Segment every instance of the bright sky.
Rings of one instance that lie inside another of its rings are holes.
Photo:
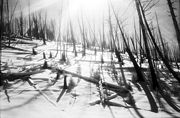
[[[95,26],[98,30],[104,19],[105,26],[107,24],[108,16],[108,4],[111,1],[112,4],[115,10],[118,14],[120,19],[123,21],[125,20],[124,25],[127,32],[130,33],[135,32],[131,29],[133,29],[134,17],[138,22],[137,17],[137,15],[135,7],[134,0],[35,0],[30,0],[31,12],[36,12],[40,11],[42,12],[47,11],[48,18],[55,19],[56,22],[59,23],[60,17],[60,13],[61,7],[63,11],[62,14],[62,26],[66,27],[66,26],[69,21],[70,18],[74,27],[78,27],[78,19],[83,19],[85,23],[86,22],[87,22],[91,25],[95,24]],[[156,11],[158,15],[159,21],[163,36],[167,39],[172,43],[177,43],[173,40],[175,36],[171,18],[168,15],[168,8],[166,0],[160,0],[160,1],[154,8],[152,12],[150,17],[155,19],[154,15],[155,11]],[[29,0],[19,0],[18,7],[17,5],[16,12],[16,17],[19,13],[21,8],[23,12],[26,16],[29,12],[28,11],[28,4]],[[16,0],[9,0],[11,4],[11,6],[15,6]],[[178,7],[178,4],[176,4],[176,7]]]

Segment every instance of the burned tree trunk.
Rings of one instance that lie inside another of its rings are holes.
[[[39,30],[38,25],[37,16],[33,15],[33,19],[34,27],[32,32],[34,37],[36,37],[36,39],[39,39],[39,32],[38,32]]]
[[[76,43],[76,41],[74,35],[73,29],[70,21],[70,25],[71,35],[71,39],[73,43],[73,50],[75,54],[75,58],[77,56]]]
[[[113,33],[112,20],[111,22],[110,9],[109,11],[109,25],[110,29],[109,34],[110,32],[110,37],[112,40],[111,39],[113,50],[114,52],[115,50],[115,54],[118,59],[119,64],[120,68],[122,68],[123,61],[121,57],[120,53],[117,48],[115,42],[115,37]],[[128,87],[124,73],[125,72],[121,69],[120,69],[121,71],[122,78],[125,86],[126,86],[127,89]]]
[[[102,82],[102,85],[103,87],[108,89],[109,90],[113,91],[118,94],[118,95],[123,97],[127,97],[127,96],[129,93],[128,89],[115,85],[107,82]],[[60,74],[61,73],[71,74],[73,76],[78,77],[88,82],[90,82],[94,84],[99,85],[99,84],[98,80],[97,80],[93,78],[86,77],[79,75],[75,73],[70,72],[65,70],[60,70]]]
[[[151,58],[150,52],[147,40],[146,31],[143,21],[141,14],[139,4],[137,0],[136,2],[136,8],[138,13],[140,25],[142,30],[143,37],[146,51],[147,56],[150,69],[152,82],[153,86],[153,89],[156,90],[158,85],[157,79],[153,65]]]
[[[180,30],[178,26],[178,25],[174,11],[171,0],[167,0],[170,11],[173,22],[176,33],[178,45],[180,50]]]
[[[1,14],[0,21],[0,28],[1,26],[0,31],[0,52],[1,54],[2,42],[2,38],[3,40],[2,36],[4,27],[4,25],[3,21],[4,23],[3,19],[4,21],[3,14],[3,5],[4,1],[2,0],[1,1],[1,5],[0,6],[1,12],[0,16]]]
[[[19,19],[20,29],[20,35],[23,36],[24,35],[23,32],[24,34],[23,29],[24,24],[23,19],[23,12],[21,10],[21,14]]]
[[[179,106],[177,106],[169,95],[165,92],[164,91],[161,86],[161,81],[157,75],[156,76],[155,70],[153,66],[153,62],[151,60],[149,56],[149,54],[147,51],[147,55],[150,68],[151,74],[151,75],[154,79],[154,82],[153,83],[157,85],[152,87],[155,87],[156,89],[161,95],[168,104],[175,110],[179,112],[180,112],[180,110]],[[142,15],[144,15],[144,10],[143,12],[141,4],[139,0],[136,0],[136,4],[138,13],[140,17],[140,20],[142,24],[140,25],[144,26],[143,23],[142,17],[141,14],[140,13],[142,13]],[[149,27],[145,18],[145,16],[143,16],[144,17],[144,22],[146,23],[146,27],[149,28]],[[145,45],[146,46],[148,46],[146,43],[146,42],[144,39]],[[147,50],[147,48],[149,47],[146,47],[146,52]],[[152,35],[152,34],[150,35],[154,38]],[[156,42],[155,44],[157,45]],[[144,30],[146,30],[145,28]],[[149,30],[148,28],[147,30]],[[141,8],[141,11],[140,10]]]
[[[158,28],[159,36],[161,43],[164,54],[164,57],[167,58],[168,58],[167,53],[165,53],[166,51],[163,39],[162,34],[160,29],[158,20],[157,15],[156,13],[157,28]]]
[[[7,25],[7,29],[8,41],[8,45],[9,47],[11,43],[10,32],[11,32],[10,29],[10,19],[9,6],[9,0],[7,0],[7,6],[6,4],[7,10],[7,22],[8,20]]]
[[[86,37],[86,33],[88,33],[85,31],[85,28],[84,28],[84,23],[82,18],[82,24],[80,24],[80,22],[79,22],[79,28],[80,28],[81,37],[82,37],[82,47],[83,49],[82,49],[82,56],[85,56],[86,55],[86,38],[88,38]],[[82,25],[82,26],[81,26]]]
[[[115,10],[114,13],[117,23],[118,26],[122,36],[122,38],[125,44],[127,53],[128,53],[129,57],[133,64],[137,74],[138,78],[137,82],[140,84],[146,94],[150,104],[151,110],[151,111],[156,112],[158,112],[158,108],[154,98],[153,97],[147,85],[147,83],[145,77],[142,72],[140,67],[138,65],[130,49],[129,48],[128,43],[127,45],[126,39],[124,35],[124,33],[120,25],[117,15],[115,14]]]
[[[165,65],[172,74],[173,75],[175,79],[177,79],[180,84],[180,78],[177,73],[173,70],[168,61],[163,55],[158,46],[156,43],[155,39],[151,31],[146,19],[144,11],[141,4],[138,5],[140,5],[140,9],[142,12],[141,11],[143,19],[146,27],[151,40],[152,40],[153,43],[158,53]]]

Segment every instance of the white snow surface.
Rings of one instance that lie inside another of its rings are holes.
[[[0,93],[0,118],[137,118],[139,117],[136,113],[133,108],[128,108],[112,106],[106,106],[104,109],[101,104],[97,104],[92,106],[89,103],[99,99],[99,94],[95,85],[73,76],[67,75],[68,82],[71,78],[75,82],[76,86],[69,92],[64,94],[58,102],[56,102],[58,97],[62,91],[63,81],[64,81],[62,75],[54,85],[51,84],[56,76],[56,72],[49,69],[45,69],[44,72],[32,75],[31,74],[31,78],[36,85],[37,89],[41,90],[41,93],[28,84],[27,82],[18,80],[14,82],[10,82],[9,81],[10,85],[7,89],[8,94],[10,97],[10,102],[7,101],[7,98],[2,87]],[[37,55],[27,54],[18,54],[12,52],[23,52],[10,49],[3,49],[2,52],[1,63],[3,68],[5,64],[6,66],[2,72],[17,72],[24,72],[29,69],[35,68],[35,66],[42,66],[44,62],[43,55],[43,51],[46,55],[46,60],[48,63],[48,65],[64,69],[71,72],[81,74],[82,76],[91,77],[93,72],[97,71],[101,66],[101,57],[102,53],[98,50],[96,57],[93,50],[86,50],[87,55],[82,58],[81,49],[76,49],[79,51],[77,57],[74,56],[73,50],[72,46],[67,47],[68,51],[66,55],[69,61],[69,64],[60,64],[60,59],[61,55],[59,50],[57,57],[52,59],[48,58],[51,51],[53,57],[56,53],[56,42],[47,42],[47,45],[40,45],[43,43],[40,41],[35,41],[39,46],[35,49],[38,53]],[[168,106],[166,102],[162,100],[164,104],[171,113],[171,114],[164,112],[160,107],[158,113],[154,113],[150,111],[150,106],[144,91],[138,91],[132,84],[133,90],[132,94],[136,102],[136,106],[139,108],[138,110],[143,117],[148,118],[163,118],[180,117],[180,113],[178,113]],[[117,85],[116,82],[112,81],[111,76],[107,73],[108,68],[111,64],[111,52],[103,52],[103,58],[105,62],[102,66],[107,66],[107,69],[104,67],[101,77],[104,78],[104,81]],[[128,54],[123,54],[124,63],[123,67],[133,67],[133,65],[128,58]],[[31,53],[32,49],[35,45],[19,44],[15,46],[27,50]],[[128,105],[124,103],[122,97],[118,96],[118,97],[110,101],[112,101],[124,106]],[[127,80],[130,80],[132,76],[132,72],[124,71]],[[117,62],[117,60],[113,54],[114,61]],[[119,67],[119,64],[115,63],[115,67]],[[118,71],[118,75],[121,76],[120,71]],[[144,67],[148,67],[145,64]]]

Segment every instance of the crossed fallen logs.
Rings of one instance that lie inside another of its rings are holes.
[[[1,79],[1,81],[5,80],[12,81],[19,79],[20,79],[24,80],[25,78],[34,74],[40,73],[45,71],[43,70],[41,70],[39,71],[26,72],[20,73],[0,73]]]
[[[1,73],[1,81],[13,81],[19,79],[24,80],[22,81],[27,81],[31,87],[32,86],[35,89],[39,91],[48,101],[50,101],[46,95],[40,90],[36,86],[36,84],[34,84],[30,77],[31,75],[36,74],[43,72],[43,70],[39,70],[41,71],[26,72],[22,73]],[[115,92],[116,93],[112,96],[109,96],[107,99],[106,103],[110,103],[109,100],[113,99],[118,96],[120,96],[124,98],[129,97],[130,93],[129,90],[123,87],[116,85],[106,82],[102,82],[102,87],[107,89],[108,90]],[[54,68],[50,68],[53,69],[51,70],[56,69],[57,73],[57,75],[60,74],[65,75],[69,75],[69,74],[73,76],[73,77],[77,77],[86,81],[94,84],[98,86],[99,85],[99,81],[97,80],[92,77],[87,77],[71,72],[70,72],[66,70]],[[94,102],[98,104],[102,101],[98,100],[100,101],[98,101]],[[51,102],[54,106],[56,104],[51,101]],[[53,86],[55,84],[54,82]]]
[[[3,86],[3,88],[5,91],[5,95],[7,96],[8,102],[10,102],[10,98],[7,91],[8,81],[14,81],[20,79],[24,81],[27,81],[30,86],[31,86],[38,91],[39,91],[40,94],[47,100],[52,104],[55,106],[56,106],[54,102],[49,99],[48,96],[47,96],[39,89],[38,88],[34,82],[32,81],[30,76],[34,74],[37,74],[43,72],[43,70],[38,71],[29,72],[21,73],[0,73],[1,79],[0,79],[1,81],[0,86]]]
[[[129,90],[123,87],[116,85],[106,82],[102,82],[102,87],[112,91],[116,93],[118,93],[116,94],[122,97],[127,97],[130,92],[129,91]],[[63,73],[73,75],[71,76],[77,77],[86,81],[94,84],[99,85],[99,84],[98,80],[95,79],[91,77],[87,77],[80,75],[79,75],[75,73],[70,72],[65,70],[59,70],[60,73]]]
[[[105,104],[116,106],[123,106],[118,104],[117,104],[113,102],[110,102],[110,100],[116,98],[117,96],[121,96],[124,100],[124,101],[130,105],[135,106],[135,102],[132,95],[131,94],[129,90],[123,87],[116,85],[106,82],[102,82],[98,81],[98,79],[93,78],[95,77],[86,77],[75,73],[60,69],[57,69],[57,73],[58,77],[63,74],[64,76],[65,74],[64,78],[65,77],[69,74],[74,77],[77,77],[86,81],[94,84],[98,87],[100,88],[101,86],[101,89],[99,89],[100,99],[95,101],[95,102],[90,103],[90,105],[93,105],[102,103],[103,106],[107,105]],[[64,87],[59,97],[58,98],[57,102],[59,101],[62,96],[62,94],[64,94],[66,90],[67,88],[68,90],[68,86],[66,87],[65,88],[66,84],[65,85],[64,83]],[[104,89],[105,89],[115,92],[113,95],[107,96],[105,94]],[[63,82],[65,83],[65,81]],[[105,98],[102,98],[103,97]]]

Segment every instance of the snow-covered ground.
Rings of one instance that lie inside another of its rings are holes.
[[[59,96],[63,89],[64,80],[61,75],[55,85],[51,84],[53,83],[57,73],[54,71],[46,69],[42,72],[37,74],[31,75],[31,79],[33,80],[36,85],[37,89],[36,89],[31,86],[25,81],[18,80],[8,83],[10,84],[7,89],[8,94],[10,98],[10,102],[8,102],[7,98],[2,87],[1,86],[0,99],[0,117],[3,118],[120,118],[136,118],[140,117],[133,108],[124,108],[128,105],[123,101],[123,98],[119,96],[112,100],[111,101],[118,104],[120,106],[107,106],[103,107],[101,104],[91,105],[89,104],[99,99],[100,99],[98,91],[96,85],[85,81],[76,77],[72,77],[71,75],[67,75],[67,80],[72,80],[77,82],[77,86],[74,87],[71,91],[67,92],[58,100]],[[38,54],[36,55],[31,55],[32,49],[37,44],[19,44],[15,46],[22,49],[29,50],[29,52],[23,53],[25,52],[9,49],[7,48],[2,50],[1,65],[2,66],[1,71],[9,73],[14,72],[16,73],[21,72],[25,72],[39,67],[36,66],[42,66],[45,60],[43,57],[43,51],[46,55],[46,60],[49,65],[59,68],[61,68],[74,73],[81,74],[82,76],[91,77],[93,73],[103,66],[103,71],[101,72],[105,81],[113,84],[117,84],[112,79],[110,74],[108,74],[111,64],[111,52],[104,52],[103,59],[105,63],[101,66],[101,58],[102,52],[97,51],[96,57],[93,50],[86,50],[86,56],[82,57],[82,54],[80,53],[81,49],[76,49],[79,51],[77,57],[74,56],[72,45],[68,47],[67,57],[69,61],[68,64],[62,64],[60,61],[61,56],[59,51],[58,55],[54,58],[49,58],[50,51],[53,57],[56,53],[56,42],[47,42],[47,45],[40,45],[43,43],[39,41],[33,41],[39,45],[35,49]],[[143,117],[148,118],[163,118],[180,117],[180,113],[177,112],[168,106],[166,102],[162,100],[163,104],[165,105],[169,112],[170,113],[164,112],[160,107],[158,113],[154,113],[150,111],[150,106],[144,91],[139,91],[132,84],[133,90],[132,94],[135,100],[138,110]],[[123,67],[133,67],[132,63],[129,60],[127,54],[123,54],[124,63]],[[131,80],[132,76],[132,72],[124,70],[125,76],[127,80]],[[115,62],[115,68],[120,66]],[[114,61],[117,62],[117,60],[113,54]],[[120,71],[118,71],[118,75],[121,76]],[[177,101],[178,105],[180,105],[180,102]],[[148,67],[145,63],[144,67]]]

